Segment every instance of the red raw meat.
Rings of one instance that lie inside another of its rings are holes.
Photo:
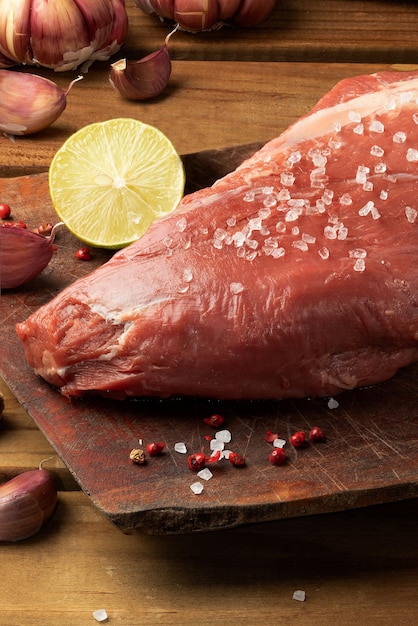
[[[69,287],[16,327],[29,363],[38,374],[70,396],[104,392],[118,397],[187,395],[220,398],[272,398],[325,396],[388,379],[401,367],[418,360],[418,73],[387,72],[343,80],[310,112],[214,186],[185,197],[177,211],[155,223],[140,240],[118,253],[105,265]]]

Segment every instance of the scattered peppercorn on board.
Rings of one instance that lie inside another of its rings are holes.
[[[135,528],[151,534],[185,533],[233,527],[241,524],[343,510],[418,496],[418,422],[416,418],[418,365],[405,369],[385,384],[344,394],[335,399],[265,402],[224,402],[186,399],[113,401],[92,397],[70,401],[35,375],[26,363],[13,327],[65,286],[110,258],[111,251],[93,250],[90,262],[79,261],[75,254],[81,243],[63,228],[56,237],[57,251],[45,271],[29,284],[2,294],[0,314],[0,339],[3,357],[0,362],[0,373],[15,395],[43,432],[95,506],[125,533]],[[57,222],[49,197],[47,173],[0,179],[0,197],[11,205],[14,219],[26,220],[29,228],[36,228],[41,222]],[[188,192],[207,185],[232,169],[259,146],[253,144],[184,156]],[[210,455],[210,441],[218,430],[228,430],[232,438],[226,447],[245,458],[245,466],[235,466],[226,459],[208,464],[212,477],[206,481],[188,468],[188,455],[203,451]],[[290,444],[290,436],[297,431],[308,431],[316,425],[325,432],[326,441],[296,448]],[[130,458],[130,451],[161,440],[167,445],[159,456],[147,456],[145,464],[135,464]],[[287,441],[285,463],[274,465],[268,461],[273,445],[267,431]],[[221,414],[225,421],[216,429],[207,423],[213,414]],[[203,488],[199,494],[192,491],[191,486],[198,481]],[[176,452],[175,445],[185,444],[186,453]]]

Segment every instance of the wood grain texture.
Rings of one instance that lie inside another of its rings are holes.
[[[414,1],[380,0],[324,0],[318,3],[307,0],[277,0],[276,8],[268,20],[256,27],[244,29],[226,27],[214,32],[193,34],[179,31],[170,41],[170,48],[173,59],[193,61],[200,60],[220,61],[297,62],[392,63],[416,63],[416,35],[418,24],[418,6]],[[137,58],[162,45],[163,41],[171,26],[141,12],[127,4],[131,27],[123,54],[129,58]]]
[[[123,530],[137,529],[154,534],[198,532],[269,520],[340,510],[413,497],[418,494],[418,424],[414,418],[418,394],[415,383],[418,366],[406,369],[385,384],[344,394],[339,399],[340,406],[333,410],[328,407],[327,399],[271,402],[214,402],[202,400],[143,400],[121,402],[91,397],[70,401],[36,376],[27,365],[13,327],[66,286],[107,260],[112,252],[96,249],[92,262],[83,264],[74,257],[80,243],[65,229],[56,238],[57,251],[48,267],[38,278],[16,290],[7,290],[2,297],[0,336],[4,357],[0,364],[0,373],[98,509]],[[237,471],[226,461],[212,468],[214,477],[197,498],[189,488],[197,478],[187,467],[187,457],[174,452],[175,443],[185,442],[189,454],[205,449],[210,454],[206,436],[214,436],[203,422],[214,411],[226,416],[226,427],[232,432],[233,440],[227,447],[246,456],[247,467]],[[35,228],[34,215],[39,222],[57,222],[49,197],[47,173],[0,180],[0,196],[11,201],[16,216]],[[197,188],[206,186],[232,169],[252,153],[252,145],[201,153],[185,158],[186,178]],[[288,461],[282,468],[272,467],[267,460],[272,447],[263,438],[269,429],[288,441],[293,431],[310,429],[317,424],[327,433],[327,442],[298,452],[288,445]],[[167,442],[167,453],[140,468],[129,461],[129,450],[138,447],[138,440]]]
[[[6,573],[0,598],[0,623],[5,626],[81,626],[95,623],[91,613],[98,608],[106,608],[110,624],[123,626],[154,625],[222,625],[233,622],[247,626],[265,623],[294,624],[305,626],[353,625],[408,626],[414,622],[416,614],[416,580],[418,573],[418,537],[416,531],[417,502],[413,501],[375,507],[365,510],[257,524],[232,530],[199,535],[152,537],[135,534],[125,535],[104,520],[99,512],[91,507],[84,493],[60,493],[57,512],[39,535],[22,544],[5,544],[1,546],[2,569]],[[296,588],[306,591],[306,602],[297,602],[291,598]]]

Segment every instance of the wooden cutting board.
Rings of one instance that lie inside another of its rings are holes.
[[[418,366],[406,368],[386,384],[342,394],[335,409],[329,405],[329,399],[267,402],[224,402],[187,399],[115,401],[93,398],[70,401],[35,375],[27,365],[14,326],[65,286],[107,260],[111,252],[96,249],[90,262],[77,261],[74,254],[80,243],[63,228],[56,237],[57,250],[47,269],[35,280],[23,287],[2,293],[0,310],[1,374],[17,398],[35,421],[96,507],[126,533],[135,528],[148,533],[183,533],[231,527],[246,523],[341,510],[414,497],[418,494],[418,445],[417,390]],[[0,200],[11,205],[15,219],[23,219],[31,229],[46,221],[58,221],[49,199],[47,173],[0,179]],[[227,447],[246,456],[246,467],[235,468],[226,460],[209,466],[213,475],[209,481],[200,480],[204,488],[198,496],[189,487],[199,479],[187,466],[187,455],[174,451],[175,443],[184,442],[189,453],[209,450],[209,441],[216,432],[203,421],[213,413],[221,413],[233,438]],[[208,151],[184,157],[188,192],[207,185],[234,168],[259,146],[253,144],[216,151]],[[326,442],[297,450],[287,445],[288,460],[283,466],[271,466],[268,458],[273,445],[264,439],[269,430],[287,440],[295,430],[306,430],[315,425],[322,427],[327,437]],[[134,465],[129,458],[130,449],[139,447],[139,439],[145,444],[151,441],[165,441],[168,447],[162,456],[150,458],[145,465]]]

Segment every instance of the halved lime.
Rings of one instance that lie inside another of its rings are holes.
[[[53,205],[59,217],[76,237],[88,245],[105,248],[121,248],[133,242],[143,235],[153,221],[176,208],[184,193],[185,175],[182,161],[170,140],[157,128],[130,118],[118,118],[85,126],[68,138],[54,156],[49,171],[49,189]]]

